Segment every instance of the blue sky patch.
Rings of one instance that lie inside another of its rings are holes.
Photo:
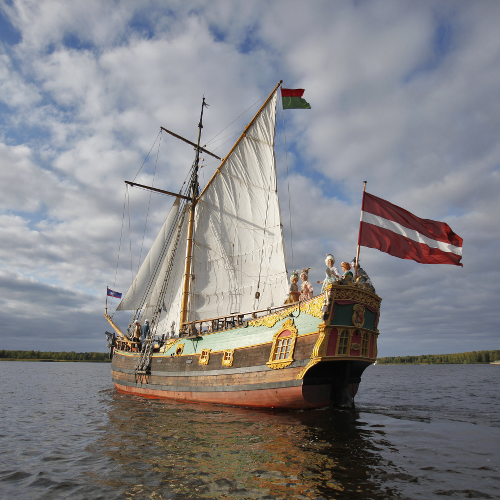
[[[78,36],[73,33],[66,33],[63,37],[62,41],[65,47],[70,49],[85,50],[92,50],[95,46],[88,41],[82,41]]]
[[[449,21],[440,21],[437,25],[431,42],[430,51],[426,60],[422,63],[418,65],[407,74],[403,79],[403,83],[408,83],[422,75],[436,70],[451,51],[453,46],[453,32],[451,24]]]
[[[7,18],[3,15],[0,10],[0,40],[5,43],[9,45],[15,45],[19,43],[22,39],[21,34],[14,27]]]

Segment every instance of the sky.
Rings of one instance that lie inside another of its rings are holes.
[[[106,351],[104,331],[110,328],[103,316],[107,285],[124,293],[171,206],[172,198],[132,188],[126,204],[125,179],[178,192],[194,159],[193,147],[159,132],[161,125],[195,142],[202,96],[211,106],[205,110],[202,143],[223,158],[243,127],[281,78],[285,88],[302,88],[312,110],[279,110],[276,140],[277,171],[289,270],[311,266],[310,281],[320,290],[326,252],[335,254],[337,262],[351,261],[356,252],[363,183],[367,180],[367,191],[425,218],[447,222],[463,239],[463,268],[450,265],[423,265],[362,247],[359,259],[382,298],[379,344],[379,356],[447,353],[500,348],[498,323],[495,312],[500,294],[500,256],[499,247],[500,129],[500,3],[496,1],[425,0],[285,1],[209,1],[2,0],[0,12],[0,349],[71,351]],[[218,164],[206,156],[199,180],[205,184]],[[119,301],[111,300],[109,306],[112,311]]]

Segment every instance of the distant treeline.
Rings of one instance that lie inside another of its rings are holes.
[[[500,360],[500,350],[494,350],[490,351],[475,351],[462,353],[430,355],[410,356],[386,357],[376,359],[378,364],[466,364],[489,363],[495,361]]]
[[[5,359],[42,360],[69,361],[109,361],[108,353],[92,352],[77,353],[73,351],[69,352],[46,352],[30,350],[32,351],[10,350],[0,350],[0,360]]]

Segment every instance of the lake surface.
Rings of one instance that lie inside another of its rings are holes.
[[[356,411],[323,410],[284,412],[272,412],[146,399],[116,393],[110,379],[110,364],[85,363],[1,362],[0,367],[1,394],[0,417],[0,498],[45,499],[193,499],[197,498],[282,499],[425,499],[500,498],[500,399],[498,395],[500,367],[491,365],[371,366],[366,370],[356,400]]]

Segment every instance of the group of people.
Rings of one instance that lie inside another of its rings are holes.
[[[147,318],[141,328],[140,322],[137,319],[134,323],[134,327],[132,333],[132,341],[135,342],[139,342],[143,343],[144,341],[147,337],[149,333],[149,321]]]
[[[370,291],[376,292],[370,279],[365,271],[358,265],[356,270],[356,256],[351,263],[343,262],[341,264],[342,274],[335,266],[335,257],[331,254],[327,254],[325,259],[326,269],[326,275],[325,280],[317,282],[322,284],[322,288],[321,292],[325,291],[328,285],[335,283],[345,284],[354,282],[354,270],[356,273],[356,282],[365,285]],[[293,303],[299,301],[304,301],[313,298],[313,286],[308,280],[308,274],[311,267],[301,269],[300,276],[302,281],[300,291],[298,286],[299,274],[298,270],[293,271],[290,278],[290,286],[288,298],[285,303]]]

